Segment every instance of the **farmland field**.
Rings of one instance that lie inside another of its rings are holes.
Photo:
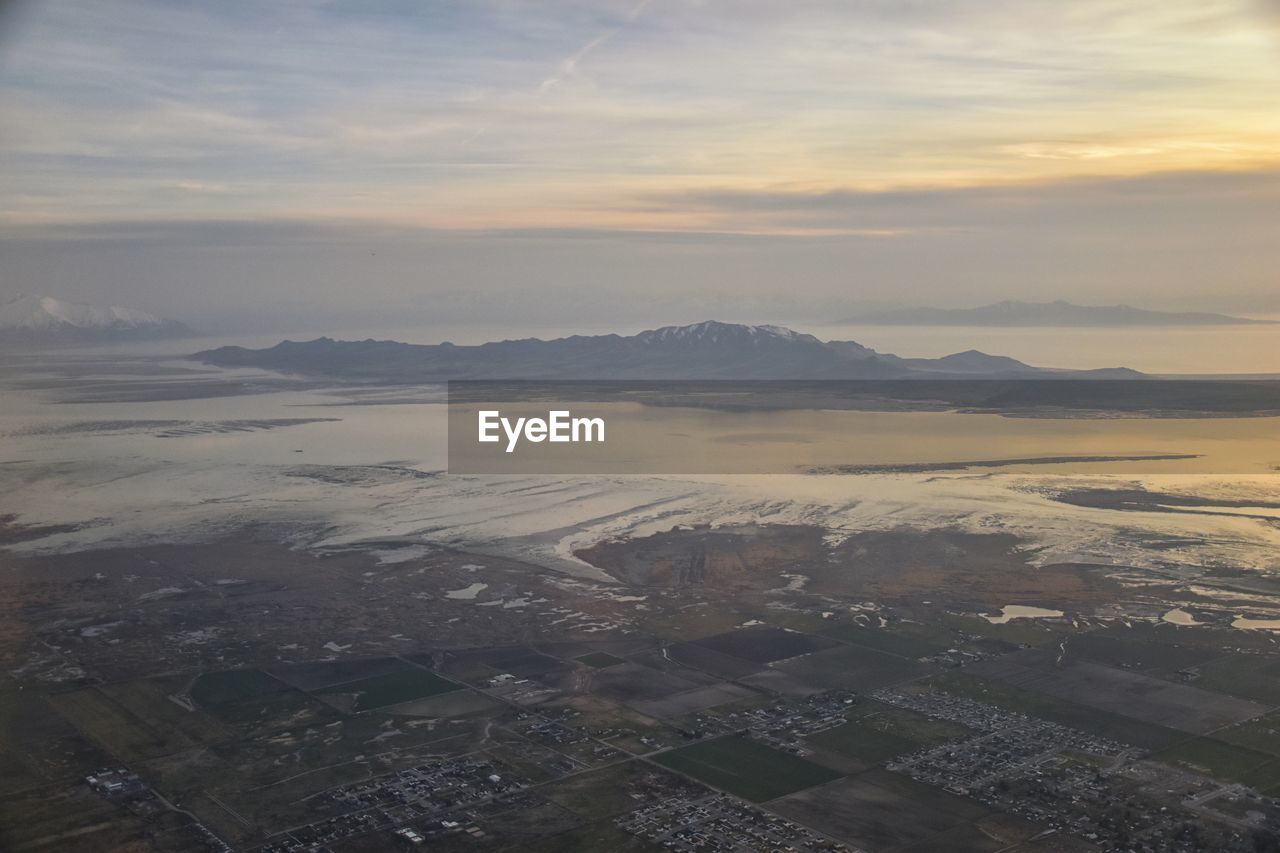
[[[952,639],[946,632],[934,631],[931,636],[922,636],[902,630],[873,629],[849,623],[842,623],[821,631],[822,635],[845,642],[913,659],[936,653],[945,649],[952,645]]]
[[[840,774],[809,761],[773,749],[739,735],[731,735],[660,754],[653,759],[658,763],[755,802],[768,800],[839,778]]]
[[[625,660],[605,652],[592,652],[580,656],[574,659],[579,662],[595,668],[605,668],[627,662]]]
[[[968,735],[970,731],[962,726],[876,703],[858,706],[846,724],[809,736],[806,740],[815,747],[870,764],[878,764],[926,745],[933,745]]]
[[[306,690],[313,690],[398,671],[407,665],[397,658],[383,657],[360,660],[301,663],[268,668],[270,674],[296,687]]]
[[[747,628],[696,640],[692,644],[739,659],[761,664],[799,656],[831,647],[836,644],[829,639],[776,628]]]
[[[662,698],[632,703],[632,707],[644,714],[657,718],[669,719],[700,711],[730,702],[753,697],[758,695],[748,689],[728,682],[696,688]]]
[[[1020,687],[1099,709],[1191,733],[1201,733],[1262,715],[1267,708],[1255,702],[1226,696],[1187,685],[1170,682],[1115,667],[1084,661],[1056,665],[1054,657],[1037,651],[1027,651],[972,665],[968,670],[981,677],[992,678]]]
[[[261,671],[251,669],[247,670],[233,670],[205,673],[196,680],[190,691],[192,699],[200,705],[214,706],[283,691],[289,689],[285,683]]]
[[[862,775],[791,795],[770,804],[770,808],[787,817],[817,828],[826,834],[866,850],[883,850],[921,844],[921,849],[959,849],[950,845],[931,846],[940,834],[974,822],[988,814],[988,810],[975,802],[949,794],[887,771],[870,771]]]
[[[1232,655],[1221,657],[1204,664],[1198,668],[1199,676],[1194,683],[1199,687],[1274,705],[1280,705],[1280,657],[1272,655],[1254,655]]]
[[[855,646],[841,646],[777,664],[776,668],[802,681],[821,686],[867,691],[913,678],[929,671],[926,666],[903,658],[898,655]]]
[[[1280,784],[1280,760],[1271,755],[1206,737],[1195,737],[1177,743],[1155,754],[1156,759],[1210,775],[1225,781],[1255,785],[1260,791]]]
[[[460,685],[425,670],[414,667],[407,667],[401,670],[332,686],[326,689],[325,694],[355,694],[356,698],[352,709],[356,712],[370,710],[461,689]]]
[[[1041,693],[965,674],[948,673],[934,679],[933,683],[946,691],[1051,721],[1122,742],[1149,749],[1159,749],[1185,739],[1188,735],[1173,729],[1071,702]]]

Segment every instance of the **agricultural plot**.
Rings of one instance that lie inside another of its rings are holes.
[[[713,674],[697,669],[693,669],[669,657],[669,649],[646,652],[631,656],[630,660],[656,670],[669,673],[688,681],[699,684],[712,684],[717,683],[723,679]]]
[[[693,797],[705,795],[706,789],[677,775],[640,761],[629,761],[608,767],[564,777],[541,787],[538,792],[548,800],[566,808],[588,820],[601,820],[631,810],[646,801],[655,801],[678,795]]]
[[[957,724],[933,719],[907,711],[878,703],[858,706],[846,724],[811,735],[806,740],[815,748],[849,758],[866,766],[876,765],[924,746],[930,746],[969,735],[971,730]]]
[[[1196,668],[1199,675],[1194,684],[1201,688],[1253,700],[1271,705],[1280,705],[1280,656],[1251,654],[1220,657]]]
[[[94,687],[49,697],[49,702],[59,714],[85,736],[125,761],[144,760],[187,749],[194,744],[179,732],[165,727],[153,726],[113,701]]]
[[[651,650],[658,644],[652,637],[632,636],[630,637],[603,637],[593,640],[573,640],[539,643],[538,648],[541,653],[568,660],[593,652],[603,652],[625,658]]]
[[[933,718],[908,710],[874,701],[863,701],[854,707],[848,715],[851,721],[868,728],[893,734],[910,741],[919,746],[934,746],[947,741],[967,737],[973,734],[972,730],[960,724]]]
[[[593,668],[605,668],[622,664],[627,662],[623,659],[605,652],[592,652],[576,657],[575,660]]]
[[[166,678],[162,679],[143,679],[100,686],[99,691],[124,709],[153,726],[179,732],[194,743],[212,744],[235,736],[236,732],[209,713],[199,710],[192,711],[170,698],[184,688],[189,678]]]
[[[838,644],[827,638],[770,627],[759,627],[739,630],[691,641],[693,645],[741,660],[762,664],[792,658],[833,647]]]
[[[777,664],[776,668],[804,682],[827,688],[853,689],[865,692],[919,676],[929,671],[927,666],[898,656],[868,648],[851,646],[841,646]]]
[[[290,689],[287,684],[259,670],[232,670],[206,673],[199,676],[191,687],[189,692],[191,697],[198,705],[210,707],[285,691]]]
[[[665,649],[669,659],[682,665],[709,673],[718,678],[734,679],[749,675],[762,669],[759,664],[731,656],[703,646],[690,643],[676,643]]]
[[[55,712],[46,698],[30,690],[20,691],[0,691],[0,748],[11,757],[19,758],[30,774],[45,782],[69,778],[78,779],[112,761],[101,747],[92,742],[63,716]],[[8,787],[18,784],[16,776]]]
[[[1260,718],[1215,732],[1212,736],[1216,739],[1261,752],[1280,757],[1280,713],[1273,713]]]
[[[837,779],[841,775],[830,769],[801,758],[774,749],[739,735],[731,735],[691,745],[658,755],[654,760],[662,765],[754,802],[766,801]]]
[[[974,801],[952,795],[897,774],[873,770],[859,776],[845,779],[788,796],[770,803],[770,809],[856,847],[867,850],[901,849],[918,843],[923,850],[962,849],[945,845],[937,846],[940,836],[981,819],[990,812]]]
[[[542,708],[557,716],[565,727],[586,733],[597,739],[633,754],[649,753],[659,746],[673,746],[687,742],[670,726],[629,706],[619,704],[595,695],[584,694],[556,698]],[[558,714],[562,709],[576,712],[566,716]]]
[[[826,730],[810,736],[806,739],[811,746],[853,759],[868,767],[881,764],[890,759],[910,752],[918,746],[913,742],[886,731],[880,731],[857,722],[849,722],[836,728]]]
[[[735,701],[756,696],[754,692],[746,688],[728,683],[704,686],[658,699],[630,703],[632,708],[651,717],[662,719],[672,719]]]
[[[192,850],[208,849],[201,836],[193,827],[189,818],[175,813],[167,813],[152,819],[138,817],[91,791],[84,784],[69,788],[59,786],[31,790],[0,802],[0,849],[14,853],[21,851],[71,851]]]
[[[222,704],[212,711],[219,719],[233,725],[246,737],[256,737],[307,725],[322,724],[337,719],[337,714],[328,706],[305,693],[290,688],[284,691]]]
[[[1124,743],[1148,749],[1157,750],[1186,739],[1186,734],[1177,730],[1025,689],[960,673],[947,673],[935,678],[932,683],[945,691],[1044,719]]]
[[[1000,853],[1005,850],[1020,853],[1096,853],[1097,848],[1082,839],[1076,839],[1056,832],[1033,842],[1028,839],[1043,835],[1043,827],[1013,816],[996,813],[972,823],[961,823],[923,841],[901,848],[901,853],[934,853],[941,850],[950,853]]]
[[[394,657],[385,657],[361,660],[314,662],[271,667],[267,671],[273,676],[303,690],[317,690],[337,684],[347,683],[361,679],[391,673],[405,668],[405,662]]]
[[[550,673],[563,670],[567,667],[564,662],[552,657],[535,652],[529,651],[520,654],[515,654],[492,661],[487,664],[501,673],[507,673],[523,678],[540,678]]]
[[[455,690],[449,692],[402,703],[389,708],[389,712],[397,715],[433,718],[450,718],[492,714],[507,706],[493,698],[472,690]]]
[[[1236,782],[1256,787],[1261,792],[1280,784],[1280,760],[1271,755],[1206,737],[1196,737],[1187,739],[1155,754],[1157,760],[1176,765],[1229,782]]]
[[[1076,661],[1057,666],[1053,654],[1028,651],[974,664],[967,669],[974,674],[1091,707],[1190,733],[1202,733],[1262,715],[1268,709],[1258,703],[1091,662]]]
[[[527,646],[515,646],[502,648],[477,650],[459,653],[450,653],[448,657],[451,665],[463,665],[467,663],[482,664],[485,668],[487,678],[495,674],[507,673],[523,678],[537,678],[557,670],[563,670],[568,666],[564,661],[537,651]],[[430,656],[424,655],[411,656],[417,662],[430,669],[436,669]]]
[[[625,704],[633,704],[639,701],[659,699],[699,686],[676,676],[633,663],[626,663],[591,672],[590,690],[594,693]]]
[[[738,679],[740,683],[784,696],[793,697],[806,697],[820,694],[823,690],[780,671],[769,669]]]
[[[926,636],[915,635],[900,628],[885,628],[877,629],[846,622],[835,625],[820,632],[824,636],[844,642],[914,659],[938,653],[954,645],[954,639],[948,632],[935,629]]]
[[[40,777],[34,773],[17,753],[0,751],[0,796],[34,787],[41,782]]]
[[[1067,658],[1080,658],[1100,663],[1156,674],[1173,674],[1178,671],[1203,664],[1221,655],[1217,650],[1201,646],[1162,642],[1138,640],[1099,633],[1074,636],[1067,643]]]
[[[461,685],[416,667],[406,666],[400,670],[343,684],[334,685],[326,689],[323,695],[331,700],[344,696],[353,696],[349,710],[358,713],[462,689]]]

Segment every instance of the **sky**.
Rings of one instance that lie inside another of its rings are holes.
[[[550,0],[187,2],[183,0],[21,0],[0,3],[0,296],[21,292],[130,305],[221,328],[336,322],[486,322],[522,325],[571,322],[834,319],[882,304],[974,305],[999,299],[1125,302],[1156,308],[1280,313],[1280,1],[1266,0]]]

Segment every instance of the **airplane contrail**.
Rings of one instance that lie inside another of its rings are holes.
[[[620,33],[626,26],[621,25],[594,37],[572,54],[561,61],[556,71],[541,82],[538,88],[538,94],[541,95],[552,89],[574,73],[579,63],[590,54]],[[653,0],[641,0],[626,16],[627,24],[635,22]]]

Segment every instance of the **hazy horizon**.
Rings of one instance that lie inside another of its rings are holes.
[[[1273,214],[1280,197],[1280,125],[1271,102],[1280,66],[1275,3],[1253,0],[984,4],[807,2],[782,10],[765,2],[434,3],[219,5],[113,0],[101,3],[9,3],[0,17],[0,188],[0,295],[24,292],[134,306],[212,329],[419,322],[597,324],[621,317],[660,324],[708,317],[759,322],[815,321],[889,303],[962,307],[1010,298],[1250,314],[1280,313]]]

